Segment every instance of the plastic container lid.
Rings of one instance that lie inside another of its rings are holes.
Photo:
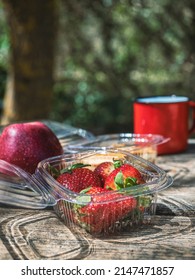
[[[42,191],[41,185],[40,184],[35,177],[29,174],[20,168],[12,164],[10,164],[0,159],[0,203],[3,203],[9,205],[23,207],[33,209],[41,209],[47,206],[51,206],[55,204],[54,198],[50,196],[46,192]]]

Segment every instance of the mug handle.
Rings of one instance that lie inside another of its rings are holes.
[[[192,117],[192,122],[193,120],[192,126],[189,130],[189,134],[193,133],[195,130],[195,102],[193,101],[189,101],[189,105],[192,109],[193,112]]]

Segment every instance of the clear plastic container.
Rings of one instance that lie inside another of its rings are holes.
[[[119,133],[121,134],[109,134],[96,136],[94,139],[87,140],[83,140],[77,144],[72,144],[68,145],[68,149],[72,151],[76,149],[82,150],[89,149],[95,150],[94,149],[104,148],[102,147],[118,149],[127,151],[135,155],[137,155],[151,162],[155,163],[155,161],[157,156],[158,150],[157,151],[158,146],[169,141],[169,138],[166,138],[161,135],[146,134]]]
[[[39,180],[42,190],[48,197],[52,197],[56,202],[54,209],[58,216],[64,221],[66,225],[73,229],[80,227],[93,235],[109,234],[129,230],[135,226],[150,223],[152,218],[155,214],[157,194],[171,185],[172,181],[171,177],[166,174],[161,168],[137,156],[135,156],[125,151],[108,149],[103,150],[89,151],[85,151],[75,154],[60,156],[47,159],[39,163],[36,173],[34,177]],[[56,181],[51,171],[55,168],[62,169],[74,164],[79,163],[90,164],[92,170],[100,163],[104,161],[113,161],[113,158],[122,160],[127,163],[129,163],[138,169],[141,173],[146,183],[130,187],[115,191],[109,191],[109,196],[105,193],[100,193],[92,195],[81,193],[73,192]]]

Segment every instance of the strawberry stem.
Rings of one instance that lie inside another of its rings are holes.
[[[48,165],[48,169],[51,175],[55,178],[57,178],[60,174],[60,170],[50,165]]]
[[[137,179],[133,177],[127,177],[125,180],[125,184],[124,182],[125,187],[128,187],[137,185]]]
[[[78,168],[83,168],[84,167],[91,166],[89,164],[77,163],[76,164],[72,164],[74,165],[68,167],[61,170],[60,169],[60,174],[68,173],[72,173],[72,171]]]
[[[113,159],[114,165],[115,170],[116,169],[122,166],[123,164],[124,163],[120,160],[117,160]]]
[[[85,167],[90,166],[89,164],[77,163],[75,164],[74,164],[71,166],[61,169],[61,170],[53,166],[49,165],[48,164],[48,169],[51,175],[55,178],[56,178],[60,175],[66,173],[72,173],[72,171],[78,168],[82,168]]]

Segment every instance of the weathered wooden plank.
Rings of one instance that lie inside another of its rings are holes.
[[[1,237],[4,247],[7,251],[1,249],[0,253],[1,259],[6,259],[11,256],[14,259],[195,259],[195,218],[183,216],[156,216],[152,225],[144,226],[134,229],[128,232],[123,232],[122,234],[108,237],[94,238],[90,235],[85,233],[81,230],[77,230],[72,232],[57,218],[53,211],[49,210],[45,211],[38,211],[18,210],[12,211],[7,215],[6,219],[1,219]]]

